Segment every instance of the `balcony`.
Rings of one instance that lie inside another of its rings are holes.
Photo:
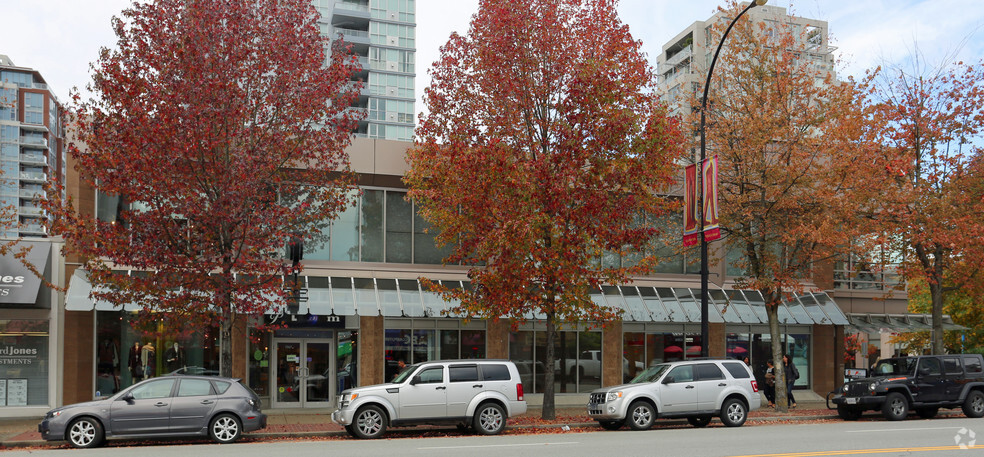
[[[43,235],[47,233],[44,225],[40,224],[21,224],[18,230],[22,233],[34,234],[38,234]]]
[[[17,195],[21,198],[31,199],[42,198],[44,197],[44,190],[20,189]]]
[[[688,58],[692,55],[693,49],[691,44],[678,52],[668,59],[664,64],[669,67],[675,66],[679,64],[684,60]]]
[[[39,207],[27,206],[20,206],[18,213],[23,216],[40,216],[43,214],[43,210]]]
[[[22,180],[44,181],[48,180],[44,172],[31,172],[21,171],[19,174],[19,178]]]
[[[47,165],[46,159],[43,154],[20,154],[20,161],[23,163],[27,163]]]
[[[30,136],[20,136],[20,143],[23,144],[40,145],[46,148],[48,147],[47,139]]]
[[[348,40],[346,41],[353,41],[348,38],[363,38],[367,41],[369,38],[369,33],[368,31],[349,29],[348,28],[334,27],[333,30],[334,34],[340,34]]]

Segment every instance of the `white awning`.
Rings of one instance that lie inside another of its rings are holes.
[[[66,298],[65,309],[68,311],[119,311],[120,308],[105,300],[95,300],[89,297],[92,291],[92,286],[88,279],[86,270],[80,269],[76,269],[69,282],[69,286]],[[141,307],[131,304],[127,304],[122,309],[126,311],[137,311]]]

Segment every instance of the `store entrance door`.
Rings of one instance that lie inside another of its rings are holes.
[[[277,362],[271,367],[273,382],[272,408],[313,407],[332,407],[335,375],[334,338],[303,338],[297,339],[275,338],[273,346],[274,352],[272,359]]]

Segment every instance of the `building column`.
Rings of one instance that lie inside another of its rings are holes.
[[[383,316],[359,316],[360,321],[358,362],[359,370],[359,385],[370,385],[384,383],[384,372],[385,348]]]
[[[602,386],[618,385],[623,383],[623,339],[622,320],[608,323],[603,329],[602,342]]]
[[[812,353],[812,367],[813,379],[811,380],[814,392],[822,396],[840,387],[843,383],[844,363],[843,359],[844,349],[844,332],[842,326],[826,325],[813,324]]]
[[[64,311],[64,334],[69,336],[62,348],[63,352],[63,368],[64,372],[63,395],[64,404],[70,404],[93,400],[95,393],[94,387],[95,345],[94,325],[95,311]],[[113,394],[107,391],[106,395]],[[52,392],[50,397],[55,398]]]
[[[727,358],[726,329],[726,325],[723,323],[709,323],[708,334],[709,343],[708,350],[708,356],[718,358]]]
[[[486,357],[490,359],[509,359],[509,349],[508,344],[511,328],[511,324],[508,319],[493,319],[487,321],[486,346]]]

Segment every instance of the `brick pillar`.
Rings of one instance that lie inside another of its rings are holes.
[[[94,327],[95,311],[64,311],[64,329],[65,341],[63,346],[64,362],[63,402],[67,404],[93,400],[95,394],[93,369],[95,360],[94,347]],[[121,366],[125,367],[125,360],[120,360]],[[106,395],[112,394],[107,391]]]
[[[509,349],[508,344],[511,325],[508,319],[487,320],[486,357],[490,359],[509,359]]]
[[[843,359],[844,346],[843,337],[843,328],[839,326],[814,324],[813,328],[812,375],[812,384],[814,392],[823,396],[842,385],[844,364]]]
[[[231,358],[232,365],[231,370],[232,377],[245,380],[247,375],[248,327],[248,317],[244,315],[237,315],[233,323],[231,331],[231,349],[232,353]]]
[[[709,357],[723,358],[727,358],[726,343],[726,327],[724,323],[709,323],[708,334],[709,343],[708,352]]]
[[[603,330],[602,341],[602,386],[618,385],[623,383],[623,340],[622,321],[610,322]]]
[[[370,385],[384,383],[384,363],[385,353],[383,316],[360,316],[359,347],[359,377],[358,381],[359,385]]]

